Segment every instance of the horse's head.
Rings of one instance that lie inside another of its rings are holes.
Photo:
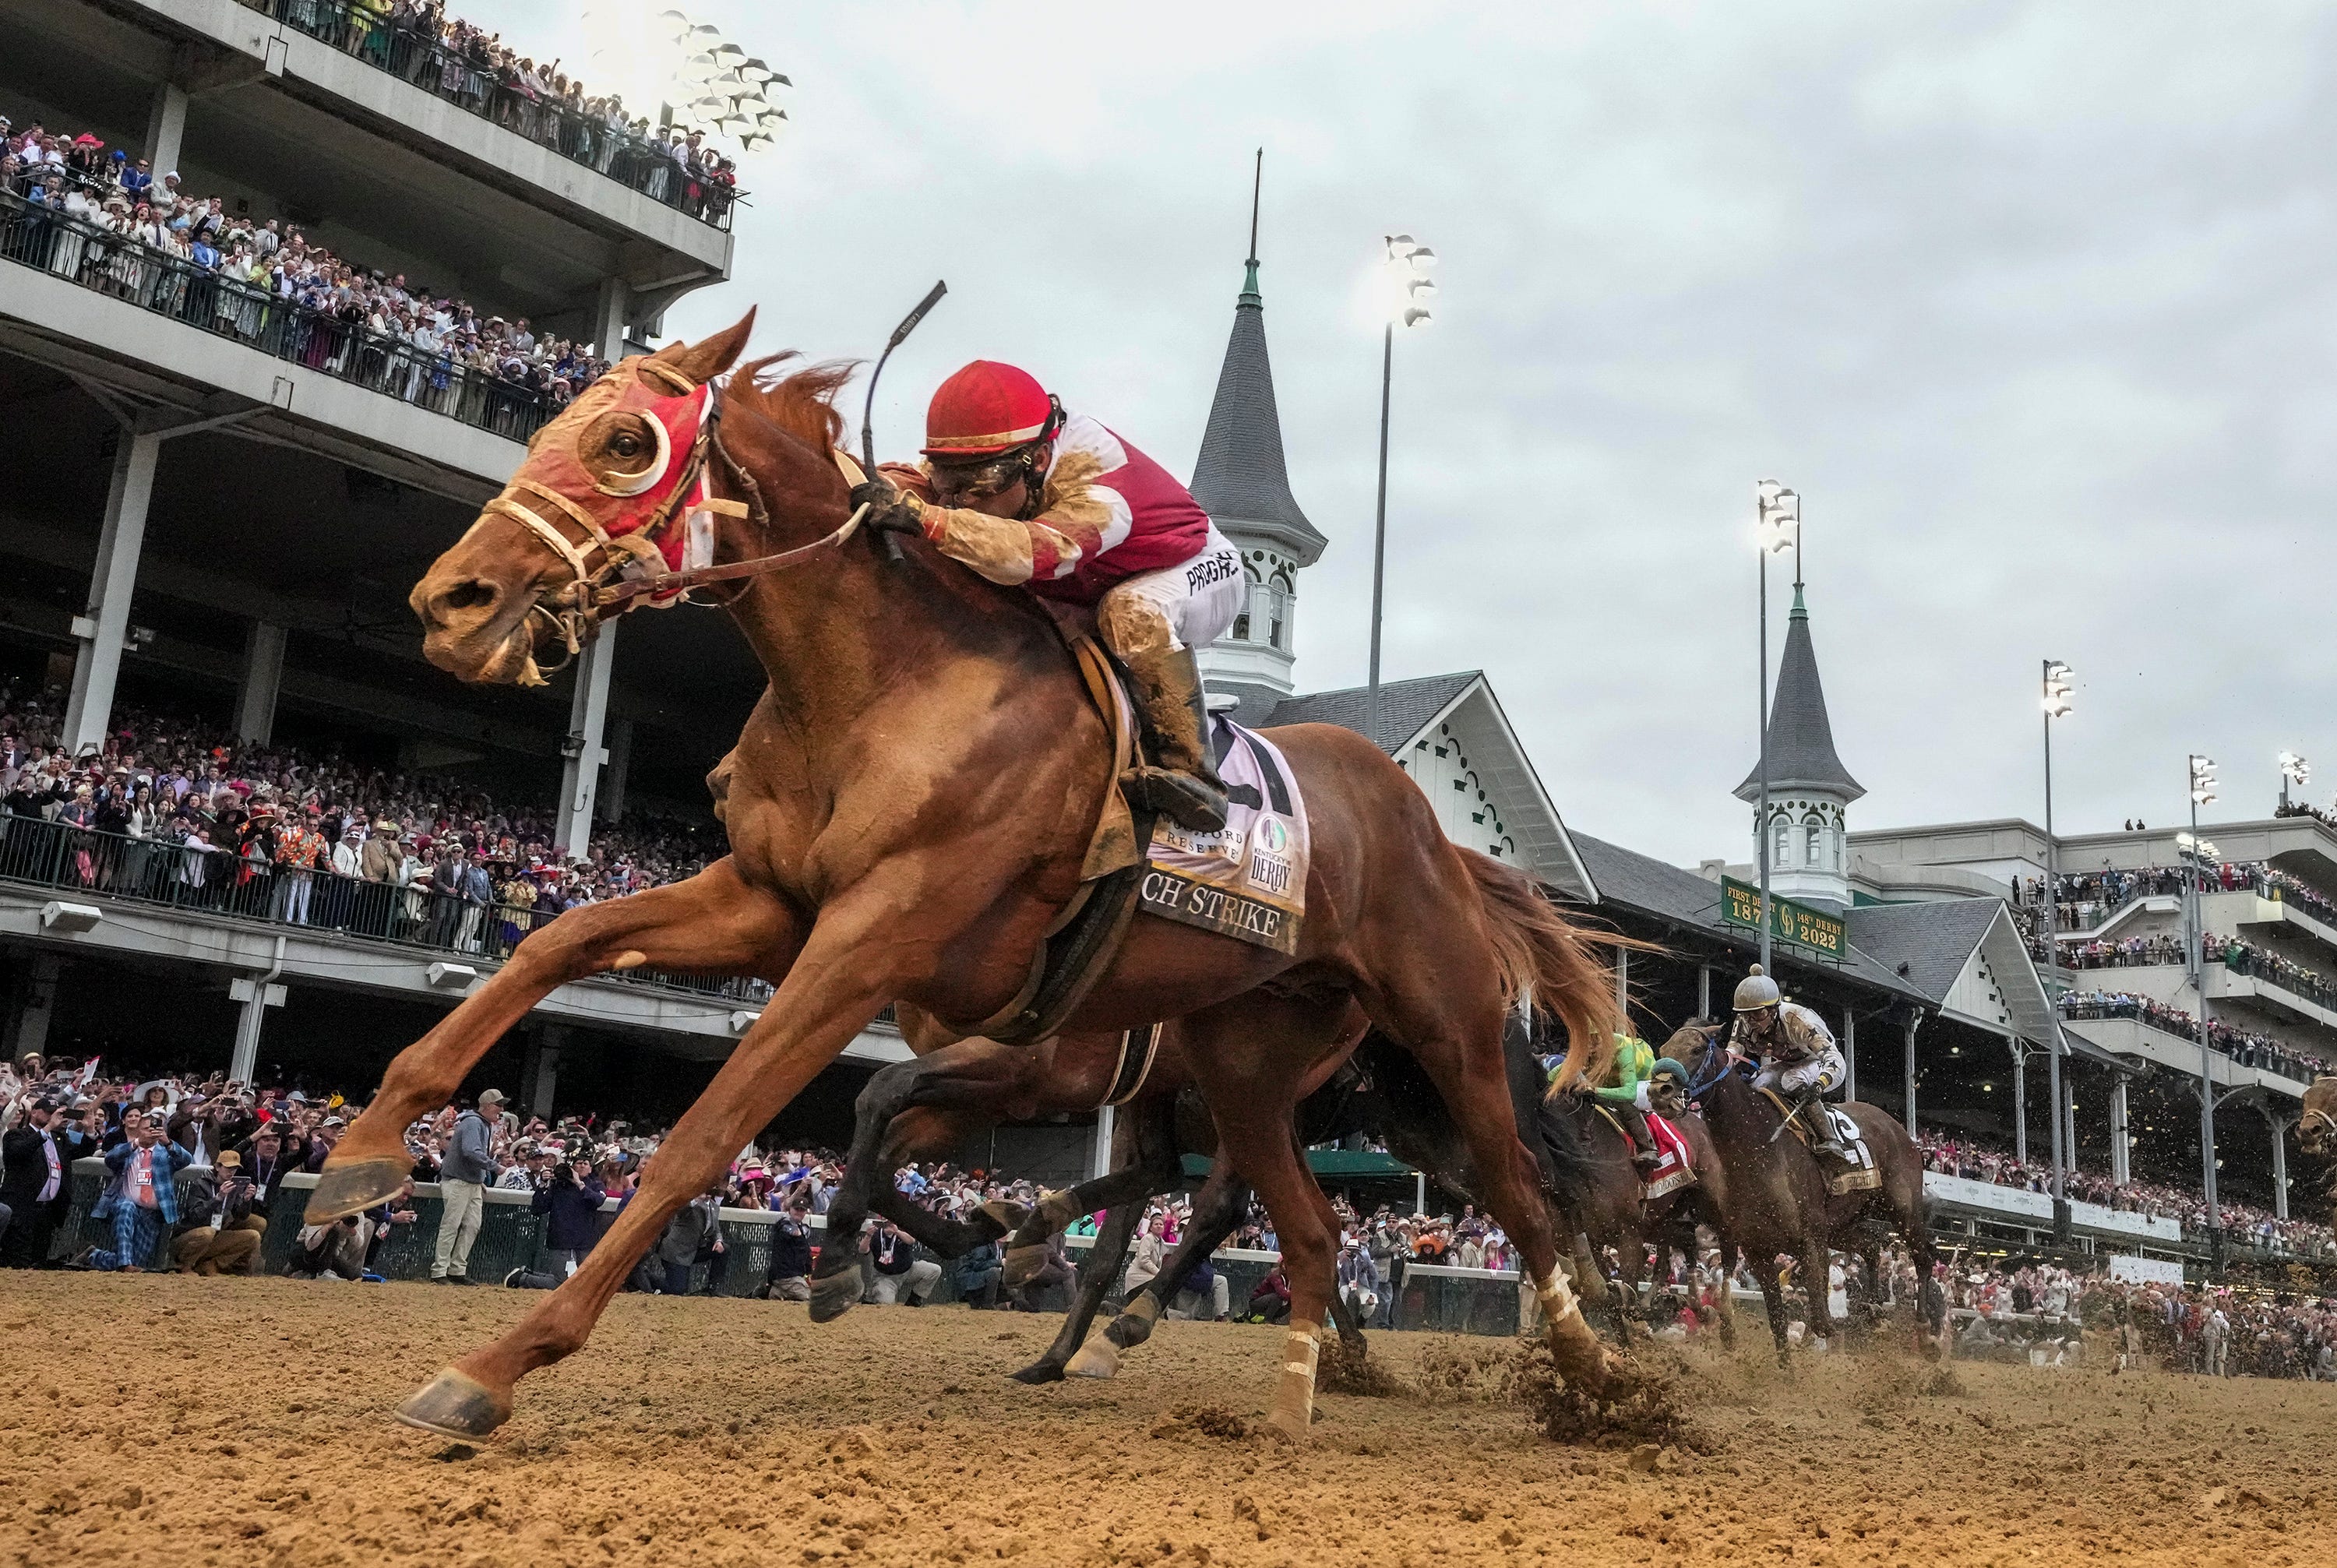
[[[2337,1076],[2321,1075],[2305,1091],[2297,1132],[2298,1143],[2305,1153],[2318,1157],[2337,1151]]]
[[[1695,1083],[1702,1084],[1712,1077],[1716,1057],[1722,1053],[1729,1026],[1726,1022],[1694,1018],[1682,1024],[1669,1036],[1657,1054],[1678,1062],[1688,1069]]]
[[[424,629],[425,656],[467,681],[541,684],[533,650],[547,628],[570,640],[598,618],[591,590],[637,560],[649,568],[681,563],[686,507],[703,497],[713,426],[714,380],[737,360],[754,322],[752,310],[735,326],[693,344],[675,344],[616,365],[536,434],[519,469],[457,544],[439,556],[408,598]]]

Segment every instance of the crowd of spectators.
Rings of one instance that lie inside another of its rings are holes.
[[[725,850],[718,827],[640,818],[601,827],[581,855],[556,854],[549,808],[511,808],[443,776],[388,772],[287,746],[240,742],[230,732],[192,720],[121,707],[103,748],[73,757],[54,741],[60,721],[54,698],[23,685],[0,686],[0,874],[498,956],[565,910],[689,877]]]
[[[735,161],[707,142],[703,133],[670,126],[653,129],[648,119],[632,115],[617,94],[592,95],[562,70],[559,59],[540,65],[475,24],[448,15],[437,0],[241,0],[359,59],[703,221],[724,228],[738,198]]]
[[[2332,1070],[2326,1058],[2258,1032],[2246,1031],[2211,1018],[2206,1031],[2211,1047],[2230,1056],[2239,1065],[2278,1073],[2302,1082]],[[2059,1004],[2065,1019],[2131,1019],[2195,1042],[2199,1038],[2198,1019],[2188,1012],[2136,994],[2097,990],[2064,995]]]
[[[2127,905],[2143,897],[2180,896],[2189,889],[2192,872],[2188,866],[2156,867],[2061,875],[2055,885],[2055,929],[2063,932],[2090,931]],[[2316,919],[2337,926],[2337,899],[2301,878],[2263,862],[2216,862],[2202,867],[2203,890],[2211,893],[2250,891],[2270,901],[2291,903]],[[2034,914],[2045,903],[2046,877],[2017,878],[2014,902],[2017,908]],[[2322,816],[2304,808],[2305,814]]]
[[[177,171],[156,171],[90,133],[53,132],[36,122],[18,132],[0,115],[0,254],[333,376],[515,438],[524,438],[608,368],[588,345],[534,331],[527,318],[488,315],[405,274],[367,268],[316,241],[298,224],[183,191]]]
[[[2204,1195],[2198,1190],[2142,1181],[2116,1181],[2107,1173],[2073,1167],[2065,1176],[2066,1190],[2072,1199],[2149,1218],[2176,1220],[2195,1238],[2205,1232],[2208,1215]],[[2050,1191],[2050,1167],[2018,1159],[2012,1151],[1967,1135],[1924,1132],[1916,1139],[1929,1171],[2039,1193]],[[2337,1234],[2326,1224],[2302,1219],[2281,1220],[2265,1210],[2220,1198],[2217,1207],[2227,1236],[2237,1242],[2306,1259],[2337,1259]]]

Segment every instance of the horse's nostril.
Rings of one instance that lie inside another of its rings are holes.
[[[481,580],[474,579],[457,584],[445,591],[440,597],[443,607],[452,611],[468,610],[492,603],[497,595],[494,585]]]

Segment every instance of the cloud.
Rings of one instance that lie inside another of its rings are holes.
[[[2055,777],[2064,827],[2178,816],[2185,751],[2221,756],[2233,816],[2268,808],[2278,749],[2336,757],[2323,587],[2332,580],[2332,215],[2324,165],[2337,106],[2324,84],[2337,14],[2309,5],[2005,4],[1980,5],[901,5],[787,8],[709,4],[707,15],[797,80],[790,135],[748,165],[734,283],[683,301],[667,326],[695,334],[762,302],[766,333],[817,355],[866,355],[937,275],[953,293],[888,370],[877,423],[885,448],[909,446],[931,386],[975,354],[1022,361],[1180,473],[1197,451],[1247,247],[1250,150],[1266,146],[1263,288],[1295,489],[1332,546],[1300,584],[1299,676],[1318,688],[1360,680],[1366,640],[1379,343],[1350,305],[1382,233],[1408,228],[1442,254],[1437,323],[1397,344],[1386,667],[1395,676],[1484,667],[1570,821],[1675,861],[1750,852],[1734,787],[1755,750],[1751,481],[1775,473],[1807,496],[1809,603],[1842,756],[1870,789],[1853,827],[2041,813],[2035,674],[2048,653],[2078,668],[2078,712],[2062,728]],[[552,50],[570,24],[547,0],[471,0],[468,10]]]

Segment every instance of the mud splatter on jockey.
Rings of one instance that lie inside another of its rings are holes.
[[[1207,744],[1207,717],[1195,652],[1228,631],[1247,594],[1241,559],[1178,480],[1090,416],[1069,413],[1029,373],[1002,363],[977,359],[944,380],[931,400],[922,466],[887,465],[852,495],[870,506],[868,526],[920,533],[941,551],[990,580],[1093,611],[1100,638],[1126,666],[1159,748],[1158,764],[1132,771],[1130,795],[1188,829],[1211,832],[1225,827],[1227,802]]]
[[[1763,1063],[1753,1082],[1755,1088],[1773,1089],[1788,1099],[1808,1132],[1813,1153],[1846,1161],[1853,1158],[1838,1140],[1831,1118],[1819,1103],[1824,1093],[1844,1079],[1846,1062],[1824,1021],[1809,1007],[1783,1000],[1777,983],[1756,964],[1736,989],[1733,1003],[1736,1019],[1729,1047],[1737,1055]]]

